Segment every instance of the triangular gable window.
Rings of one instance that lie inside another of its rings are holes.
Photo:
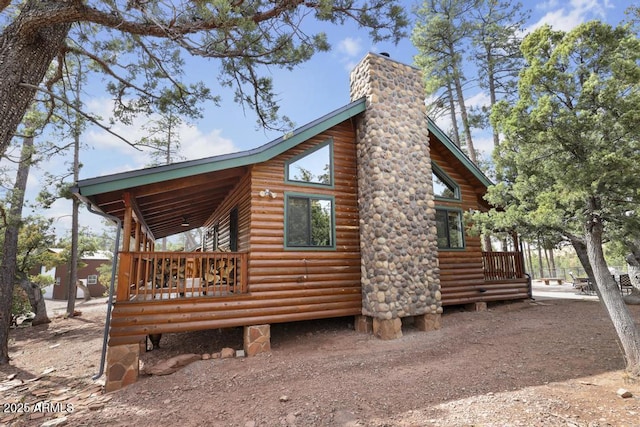
[[[328,140],[320,144],[289,160],[285,165],[286,181],[298,184],[308,184],[326,186],[333,186],[333,147],[332,140]]]
[[[435,198],[460,200],[460,193],[459,186],[434,163],[432,163],[432,178]]]

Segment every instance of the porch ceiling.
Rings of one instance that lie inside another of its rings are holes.
[[[125,200],[127,192],[134,207],[134,215],[142,215],[142,224],[158,239],[203,226],[206,221],[228,194],[248,171],[247,165],[223,170],[205,173],[193,176],[178,178],[95,195],[87,197],[93,205],[98,207],[104,213],[115,216],[123,221],[125,212]],[[186,218],[189,226],[181,225]]]

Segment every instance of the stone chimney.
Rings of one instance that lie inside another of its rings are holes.
[[[370,317],[374,334],[384,340],[402,337],[402,318],[412,317],[415,325],[422,330],[438,329],[442,311],[439,275],[435,215],[428,127],[423,84],[420,70],[397,62],[386,56],[369,53],[351,73],[351,101],[367,97],[367,108],[357,125],[357,149],[363,312],[366,322]]]

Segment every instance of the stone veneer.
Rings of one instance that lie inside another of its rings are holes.
[[[105,389],[106,392],[114,391],[133,383],[137,381],[139,373],[139,366],[140,344],[132,344],[128,345],[109,346],[107,353],[107,367]]]
[[[261,353],[267,353],[271,351],[270,342],[270,324],[266,324],[262,325],[245,326],[243,334],[243,345],[246,356],[254,356]]]
[[[439,317],[442,311],[437,250],[436,229],[427,117],[421,73],[418,69],[395,61],[385,56],[369,53],[351,73],[351,100],[367,97],[367,107],[357,126],[358,190],[360,226],[363,314],[373,317],[373,333],[382,338],[395,338],[401,336],[401,318],[411,316],[423,316],[422,323],[439,327]]]

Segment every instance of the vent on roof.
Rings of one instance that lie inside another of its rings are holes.
[[[380,52],[380,55],[383,56],[388,57],[389,59],[390,55],[388,52]]]

